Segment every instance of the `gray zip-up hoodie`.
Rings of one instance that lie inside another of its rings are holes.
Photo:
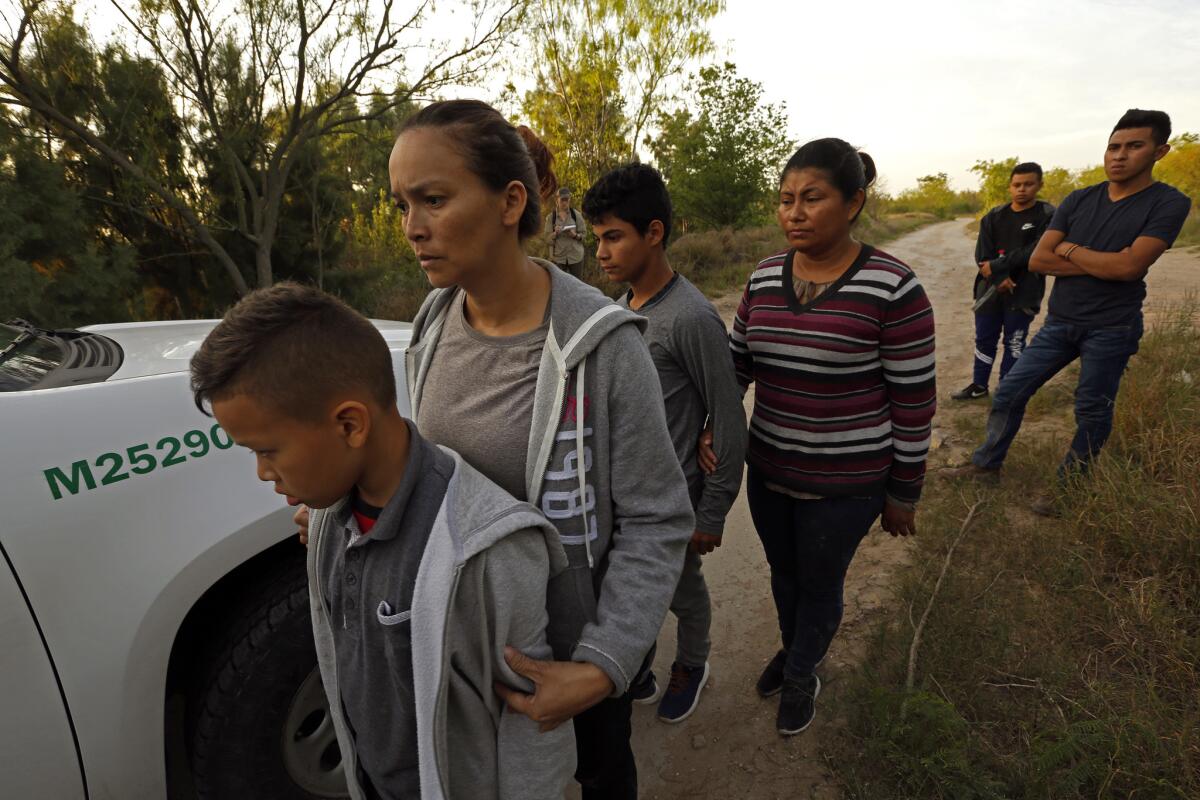
[[[517,501],[448,450],[456,465],[428,539],[417,573],[410,616],[421,800],[561,800],[576,764],[573,728],[566,724],[544,734],[524,715],[508,711],[492,687],[496,680],[524,692],[533,692],[533,683],[511,671],[504,659],[503,648],[509,644],[537,658],[550,658],[545,597],[547,581],[566,567],[566,557],[553,527],[530,505]],[[333,636],[323,594],[324,580],[316,571],[322,537],[339,533],[332,522],[344,499],[329,509],[312,509],[308,555],[309,594],[318,661],[340,747],[351,798],[365,800],[358,778],[354,742],[342,711]]]
[[[694,521],[688,489],[667,430],[659,380],[641,333],[646,321],[550,263],[535,259],[551,276],[550,324],[537,378],[526,469],[527,497],[557,529],[569,561],[568,569],[551,580],[547,598],[550,643],[557,659],[590,662],[601,668],[614,683],[613,697],[624,694],[657,636],[677,584]],[[417,414],[424,383],[456,287],[432,291],[417,316],[405,363],[414,418]],[[581,384],[583,400],[576,398]]]

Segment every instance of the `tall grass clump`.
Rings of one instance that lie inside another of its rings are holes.
[[[998,489],[932,479],[922,510],[913,566],[898,583],[895,621],[881,628],[848,694],[849,726],[833,763],[851,797],[936,798],[1200,798],[1200,441],[1200,331],[1192,323],[1198,304],[1194,297],[1148,331],[1123,380],[1112,438],[1089,475],[1061,492],[1062,517],[1048,520],[1031,515],[1025,507],[1030,494],[1054,485],[1054,468],[1066,446],[1066,437],[1018,437]],[[927,607],[935,578],[969,505],[982,499],[981,514],[962,539],[932,608],[917,659],[913,692],[905,689],[913,617]]]

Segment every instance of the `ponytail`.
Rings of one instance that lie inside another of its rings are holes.
[[[542,206],[553,207],[559,184],[556,174],[553,169],[554,156],[549,149],[536,134],[528,126],[519,125],[517,131],[524,143],[534,165],[539,183],[539,199]]]

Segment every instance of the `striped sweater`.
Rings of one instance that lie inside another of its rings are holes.
[[[897,259],[865,245],[853,265],[816,300],[803,306],[797,300],[792,278],[792,250],[763,260],[750,277],[729,338],[741,387],[756,386],[747,460],[770,482],[796,492],[827,496],[864,496],[885,492],[897,501],[916,502],[920,497],[935,405],[934,317],[929,301],[911,269]]]

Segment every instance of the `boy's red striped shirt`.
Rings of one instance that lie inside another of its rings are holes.
[[[915,502],[920,496],[936,402],[933,313],[927,296],[910,268],[890,255],[866,246],[845,274],[813,302],[801,306],[793,289],[790,250],[762,261],[750,277],[729,338],[741,386],[755,382],[755,402],[750,428],[748,462],[773,482],[794,491],[825,496],[867,496],[883,491],[899,501]]]

